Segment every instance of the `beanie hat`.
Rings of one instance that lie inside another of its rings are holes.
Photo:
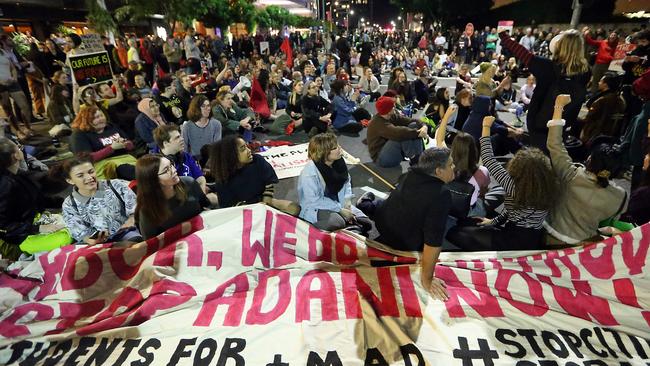
[[[376,103],[376,107],[378,114],[383,115],[390,113],[393,109],[395,105],[395,99],[389,97],[383,96],[378,99]]]

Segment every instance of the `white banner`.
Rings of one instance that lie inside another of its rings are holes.
[[[258,153],[262,156],[272,165],[279,179],[282,179],[299,176],[302,170],[309,160],[308,157],[308,143],[296,145],[287,146],[289,145],[273,147],[268,150]],[[342,155],[346,163],[352,165],[357,164],[361,161],[358,158],[354,157],[342,149]]]
[[[532,254],[520,253],[445,253],[436,267],[436,276],[446,282],[450,298],[447,302],[433,301],[420,284],[419,253],[392,252],[346,232],[324,233],[296,218],[259,204],[207,212],[150,240],[128,247],[105,245],[60,248],[29,263],[18,263],[0,276],[0,364],[17,365],[293,365],[327,365],[562,366],[643,365],[650,363],[650,281],[646,272],[650,237],[650,224],[591,246]]]

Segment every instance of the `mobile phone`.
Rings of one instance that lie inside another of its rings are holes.
[[[101,232],[99,231],[95,231],[90,237],[89,235],[89,239],[93,239],[93,240],[98,238]]]

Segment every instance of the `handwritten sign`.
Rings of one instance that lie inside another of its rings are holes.
[[[111,80],[113,74],[110,63],[110,61],[107,51],[71,56],[69,62],[75,82],[80,86],[95,84]]]

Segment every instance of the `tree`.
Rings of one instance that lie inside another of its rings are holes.
[[[115,15],[118,20],[123,20],[127,19],[133,21],[145,19],[155,14],[162,14],[170,26],[172,34],[174,31],[175,25],[177,21],[186,25],[191,25],[193,20],[199,18],[208,12],[210,1],[203,0],[125,0],[123,5],[119,7],[115,10]]]
[[[272,28],[279,29],[286,25],[289,26],[293,26],[297,25],[299,17],[295,15],[290,13],[287,9],[279,7],[280,6],[271,5],[257,11],[256,20],[259,26],[265,28]]]
[[[92,28],[98,32],[103,34],[111,32],[117,30],[117,25],[113,17],[109,11],[104,7],[99,5],[98,0],[86,0],[86,6],[88,10],[87,20],[89,24]]]
[[[233,16],[230,5],[228,0],[206,0],[208,3],[208,9],[205,14],[197,18],[199,21],[203,22],[206,26],[211,27],[218,27],[224,29],[233,23]]]

